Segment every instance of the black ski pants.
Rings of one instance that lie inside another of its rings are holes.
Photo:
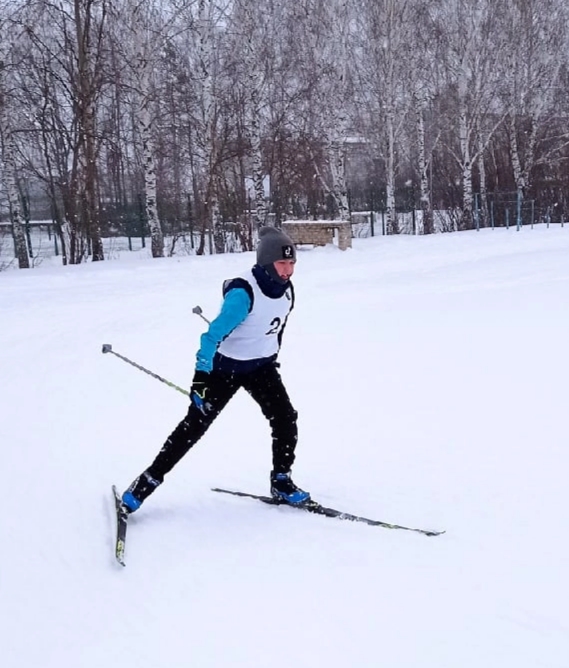
[[[238,389],[244,388],[259,405],[263,414],[270,424],[272,435],[273,470],[277,472],[289,472],[294,461],[297,438],[297,413],[292,405],[279,373],[276,363],[270,362],[248,374],[227,374],[216,372],[209,374],[206,396],[211,409],[204,415],[195,404],[191,401],[187,414],[168,438],[147,472],[161,483],[166,475],[204,434]]]

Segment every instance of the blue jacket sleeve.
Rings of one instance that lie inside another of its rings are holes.
[[[229,290],[225,296],[219,315],[211,322],[207,331],[201,336],[199,349],[196,356],[196,371],[210,372],[213,367],[213,359],[219,345],[237,326],[243,322],[250,312],[251,304],[251,298],[244,288],[234,288]]]

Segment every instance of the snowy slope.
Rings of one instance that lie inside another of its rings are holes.
[[[270,466],[269,430],[253,401],[241,393],[130,523],[125,570],[114,564],[111,483],[124,488],[150,461],[187,409],[185,397],[112,356],[100,354],[103,343],[178,384],[189,388],[202,321],[190,312],[197,303],[212,317],[220,303],[221,282],[254,263],[254,254],[155,260],[126,252],[116,261],[65,268],[55,266],[0,274],[0,441],[3,450],[0,573],[0,665],[4,668],[125,668],[129,666],[217,668],[338,668],[343,666],[406,668],[566,668],[569,655],[567,588],[568,439],[569,229],[538,228],[420,237],[396,237],[354,240],[354,249],[343,253],[333,248],[300,251],[295,279],[297,305],[287,328],[281,360],[283,376],[299,414],[300,440],[294,478],[324,504],[388,521],[448,531],[438,539],[337,521],[212,493],[214,485],[266,493]]]

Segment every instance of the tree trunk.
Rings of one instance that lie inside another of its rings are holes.
[[[488,201],[486,178],[486,173],[484,160],[485,147],[481,131],[478,131],[478,148],[477,159],[480,187],[480,196],[478,204],[478,210],[476,214],[479,218],[479,223],[480,227],[487,227],[489,218]]]
[[[20,213],[20,203],[17,182],[15,155],[15,150],[11,125],[9,117],[8,102],[5,92],[5,64],[0,60],[0,131],[3,137],[3,145],[4,179],[6,186],[9,204],[15,249],[15,253],[18,260],[19,268],[30,268],[30,265],[25,236]]]
[[[101,231],[97,190],[98,175],[97,170],[95,145],[95,125],[94,121],[95,115],[94,105],[90,103],[86,111],[85,124],[85,159],[84,172],[85,176],[84,191],[84,199],[86,212],[87,230],[92,246],[92,261],[100,261],[104,260],[104,254]]]
[[[145,4],[141,3],[136,5],[132,14],[134,37],[135,79],[136,77],[138,107],[137,112],[137,121],[140,134],[140,140],[142,152],[142,164],[144,180],[145,209],[146,219],[151,238],[151,253],[153,258],[159,258],[164,257],[164,239],[157,207],[157,185],[153,131],[153,117],[151,108],[152,98],[152,89],[151,72],[153,65],[152,51],[148,33],[151,29],[148,16],[142,14],[145,10]]]
[[[97,174],[95,140],[95,106],[96,88],[92,46],[92,0],[75,0],[74,6],[77,47],[77,59],[78,81],[77,90],[79,97],[77,101],[77,116],[79,140],[78,146],[79,164],[81,168],[82,182],[80,189],[81,205],[81,221],[85,234],[91,240],[93,261],[104,260],[99,217],[99,208],[97,202]]]
[[[225,252],[225,246],[226,242],[225,235],[225,231],[219,208],[219,203],[215,187],[212,187],[211,191],[212,193],[209,204],[210,216],[210,228],[213,232],[213,243],[215,254],[221,254]]]
[[[416,113],[418,148],[418,161],[420,185],[420,205],[422,213],[423,234],[430,234],[434,232],[433,219],[428,173],[428,164],[426,156],[425,124],[424,113],[424,106],[422,100],[416,99]]]
[[[253,76],[251,95],[250,139],[252,156],[252,177],[255,195],[255,202],[256,206],[255,221],[257,228],[266,224],[267,215],[267,211],[264,188],[264,178],[261,145],[261,129],[260,122],[258,81]]]
[[[332,178],[332,184],[331,191],[338,213],[339,220],[348,221],[350,216],[348,201],[348,196],[346,182],[346,162],[345,137],[343,134],[337,137],[329,144],[329,161]]]
[[[214,89],[214,73],[215,51],[213,13],[215,8],[211,0],[199,0],[198,7],[197,35],[199,44],[198,51],[198,69],[197,73],[199,101],[201,106],[201,115],[199,133],[201,135],[202,163],[204,171],[203,182],[207,184],[204,205],[204,216],[203,225],[209,227],[209,251],[223,252],[224,242],[221,238],[224,234],[224,230],[219,224],[219,196],[217,190],[217,171],[219,167],[219,154],[217,126],[218,122],[218,109]]]
[[[164,257],[164,239],[157,208],[157,186],[152,129],[151,115],[147,108],[149,102],[147,98],[141,104],[140,109],[139,124],[143,156],[143,166],[145,193],[145,206],[146,218],[151,238],[151,251],[153,259]]]
[[[468,114],[466,98],[466,85],[465,74],[459,82],[459,88],[462,92],[459,96],[459,137],[461,153],[462,183],[463,200],[462,213],[459,225],[459,229],[464,230],[472,228],[472,163],[470,145],[470,136],[468,126]]]
[[[15,166],[15,161],[13,157],[13,141],[9,134],[4,126],[3,130],[5,146],[4,151],[5,180],[8,196],[16,256],[18,260],[19,269],[30,268],[30,264],[24,230],[22,222]]]
[[[507,122],[507,127],[510,146],[510,154],[512,165],[514,180],[517,188],[524,188],[523,173],[517,139],[517,130],[514,112],[511,112],[508,117]]]
[[[396,234],[399,232],[395,205],[395,139],[394,116],[392,108],[387,110],[386,117],[387,156],[386,167],[386,220],[387,228],[390,234]]]

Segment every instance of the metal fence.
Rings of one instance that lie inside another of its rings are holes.
[[[531,229],[538,224],[561,226],[565,224],[563,219],[557,220],[548,212],[536,216],[536,209],[529,204],[516,214],[515,201],[500,207],[490,207],[488,216],[483,226],[481,217],[474,212],[473,229],[501,227],[518,229],[525,228]],[[38,266],[47,263],[61,264],[61,252],[60,243],[51,221],[34,221],[24,225],[31,267]],[[118,259],[121,254],[131,252],[143,257],[151,257],[149,236],[111,236],[103,238],[104,255],[106,259]],[[389,234],[385,211],[360,211],[352,213],[352,238],[365,238]],[[176,255],[195,255],[200,242],[199,234],[186,232],[165,237],[165,254],[169,256]],[[18,268],[11,225],[3,221],[0,225],[0,271],[13,267]],[[399,234],[423,234],[423,216],[421,210],[397,213],[397,226]],[[459,229],[457,221],[460,211],[434,211],[434,231],[438,233],[455,231]],[[225,247],[227,252],[240,252],[242,248],[238,236],[228,231]],[[209,241],[204,249],[205,254],[213,252]]]

